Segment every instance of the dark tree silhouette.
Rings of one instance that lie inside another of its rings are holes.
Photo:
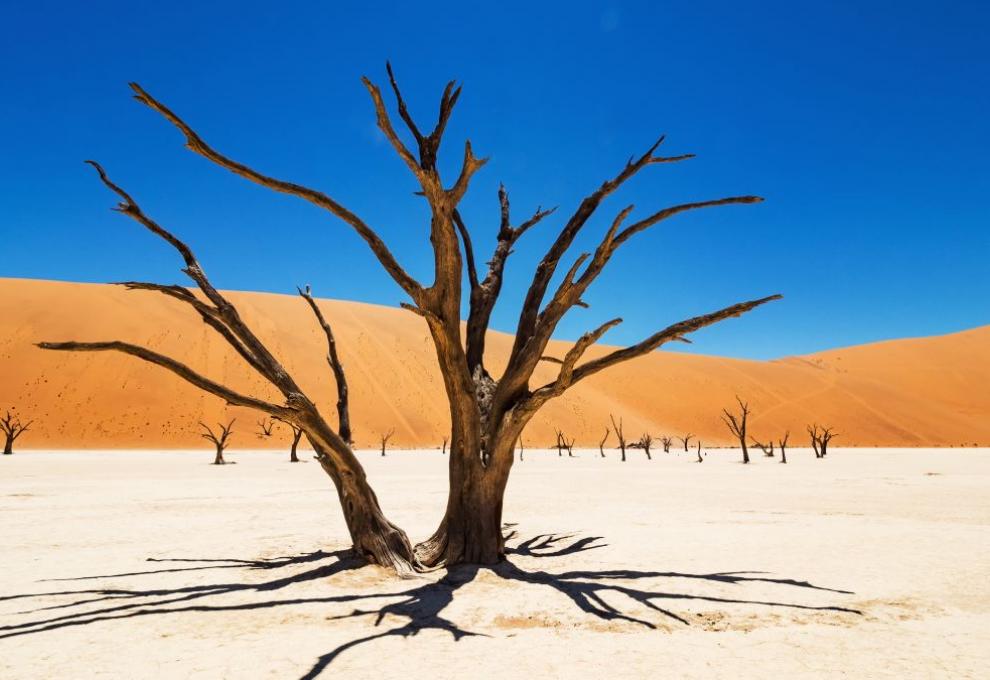
[[[386,447],[388,442],[394,434],[394,427],[386,433],[380,434],[381,448],[381,455],[382,457],[386,456]]]
[[[669,453],[672,442],[672,438],[668,436],[662,436],[660,439],[663,449],[664,453]]]
[[[521,432],[518,439],[519,453],[520,461],[522,461],[524,457],[524,444],[522,434]]]
[[[562,430],[555,429],[556,437],[556,447],[558,450],[558,455],[562,456],[563,449],[567,451],[569,457],[573,457],[572,449],[575,442],[574,438],[568,439]]]
[[[269,437],[272,435],[274,426],[276,421],[273,417],[268,420],[260,420],[256,423],[259,427],[258,437]]]
[[[616,435],[621,453],[621,461],[626,463],[626,450],[627,444],[623,434],[622,421],[621,416],[617,424],[613,416],[610,414],[613,430]]]
[[[600,441],[599,448],[601,457],[604,458],[606,457],[604,451],[604,445],[608,439],[609,435],[610,435],[611,431],[607,426],[604,435]]]
[[[688,452],[689,442],[693,439],[695,435],[690,433],[678,438],[683,444],[685,452]]]
[[[216,432],[203,422],[198,423],[205,431],[200,436],[212,442],[216,448],[216,453],[213,465],[224,465],[226,462],[223,456],[223,453],[228,444],[230,436],[232,435],[232,427],[235,421],[234,418],[225,425],[222,423],[218,423],[218,430]]]
[[[702,443],[699,439],[699,441],[697,441],[697,458],[696,462],[699,463],[703,463],[703,460],[701,452],[702,447]]]
[[[324,333],[328,344],[327,362],[331,369],[336,384],[338,400],[336,406],[338,417],[338,434],[348,445],[353,444],[353,436],[350,423],[348,388],[344,369],[338,355],[336,341],[331,327],[311,294],[311,287],[307,284],[304,289],[297,288],[299,293],[309,305]]]
[[[635,447],[643,450],[648,460],[652,460],[651,447],[654,440],[651,434],[642,434],[638,441],[634,445]]]
[[[789,435],[789,431],[785,431],[783,438],[779,439],[778,442],[781,458],[780,463],[785,464],[787,463],[786,454],[786,448],[788,443]]]
[[[730,413],[727,409],[723,409],[723,414],[722,419],[730,431],[739,441],[743,455],[743,463],[747,465],[750,461],[746,442],[747,432],[747,420],[750,412],[747,404],[743,402],[737,395],[736,400],[740,408],[740,413],[738,417],[734,414]]]
[[[758,448],[764,453],[765,457],[774,457],[775,453],[774,447],[774,443],[772,439],[769,441],[768,445],[763,444],[754,438],[752,438],[752,445]]]
[[[645,168],[686,160],[692,155],[657,156],[662,137],[640,156],[631,158],[614,176],[584,198],[559,231],[536,268],[520,311],[513,345],[501,376],[493,377],[484,365],[484,348],[490,317],[501,291],[505,264],[519,238],[554,211],[538,209],[530,218],[514,227],[505,188],[498,190],[500,217],[495,249],[483,279],[479,273],[468,227],[457,209],[476,173],[485,163],[466,141],[457,179],[445,182],[437,165],[441,140],[461,91],[452,81],[443,91],[434,130],[424,134],[409,113],[391,68],[386,66],[398,113],[415,143],[411,149],[396,131],[379,87],[363,78],[375,109],[378,127],[416,180],[431,213],[429,229],[434,262],[432,284],[426,285],[409,275],[376,231],[357,215],[325,193],[257,171],[218,152],[177,115],[135,83],[131,85],[137,100],[163,116],[183,134],[189,150],[256,184],[306,200],[346,223],[365,241],[382,266],[412,301],[402,305],[423,318],[433,340],[449,404],[451,422],[448,503],[436,532],[414,550],[404,532],[385,518],[341,423],[335,432],[288,372],[241,319],[235,307],[212,286],[186,244],[148,218],[128,194],[111,182],[95,163],[103,182],[123,199],[118,209],[173,245],[187,262],[184,271],[194,280],[207,301],[179,286],[133,283],[129,287],[163,293],[190,305],[245,361],[283,394],[283,405],[243,395],[194,372],[182,363],[144,348],[119,341],[40,343],[46,349],[69,351],[120,351],[168,369],[196,386],[235,405],[253,408],[299,425],[309,439],[322,466],[335,485],[357,553],[368,560],[404,571],[465,562],[491,564],[505,556],[500,516],[517,436],[543,405],[587,377],[618,364],[648,354],[668,342],[684,340],[688,334],[780,298],[776,295],[751,300],[672,324],[637,343],[580,363],[585,351],[621,320],[615,317],[581,336],[560,360],[556,379],[535,387],[529,383],[560,321],[572,308],[586,305],[582,298],[621,246],[658,224],[683,213],[709,207],[757,203],[763,199],[748,195],[672,205],[631,222],[632,205],[618,212],[592,253],[580,254],[561,277],[555,277],[559,265],[605,199]],[[470,287],[466,331],[462,333],[462,281],[465,269]]]
[[[807,430],[810,436],[813,450],[815,454],[816,458],[825,458],[827,454],[827,449],[830,442],[837,434],[832,432],[832,427],[813,425],[807,426]]]
[[[446,455],[447,445],[448,445],[449,437],[445,436],[443,439],[442,446],[442,455]]]
[[[0,432],[4,433],[5,441],[3,451],[3,455],[12,455],[14,442],[25,432],[29,430],[29,428],[33,421],[23,423],[8,410],[3,417],[0,417]]]

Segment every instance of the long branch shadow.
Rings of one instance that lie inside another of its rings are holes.
[[[681,592],[637,584],[664,579],[682,579],[742,586],[754,583],[843,595],[854,595],[850,591],[828,588],[797,579],[777,578],[762,571],[730,571],[695,574],[679,572],[623,569],[551,571],[525,568],[516,562],[570,556],[607,546],[601,537],[578,537],[572,534],[545,534],[528,538],[507,549],[511,559],[493,567],[463,566],[449,568],[439,581],[419,580],[408,588],[386,592],[330,594],[322,597],[271,597],[267,595],[309,581],[328,578],[364,566],[347,551],[323,552],[263,559],[148,559],[157,563],[198,565],[114,574],[47,580],[62,581],[122,578],[208,569],[230,569],[277,572],[288,567],[311,566],[303,571],[256,582],[235,581],[178,587],[142,589],[94,588],[13,595],[0,600],[66,597],[70,601],[27,609],[14,614],[38,616],[26,622],[0,626],[0,639],[28,635],[122,619],[196,612],[228,612],[313,604],[355,604],[352,612],[331,617],[329,621],[371,617],[374,632],[345,642],[319,657],[301,680],[316,678],[346,651],[385,637],[411,637],[427,629],[447,633],[456,641],[469,637],[487,637],[482,633],[467,630],[443,615],[458,590],[473,581],[482,570],[508,581],[546,587],[567,597],[581,612],[604,621],[621,621],[655,630],[663,618],[687,627],[691,621],[671,608],[677,601],[784,608],[800,611],[858,615],[862,612],[848,607]],[[622,598],[656,614],[657,621],[634,613],[614,602]],[[258,594],[257,599],[224,604],[217,599],[234,594]],[[516,539],[514,530],[506,538]],[[382,627],[396,620],[398,625]]]

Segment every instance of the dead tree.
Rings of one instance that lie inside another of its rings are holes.
[[[297,288],[299,293],[309,305],[324,333],[328,344],[328,351],[326,359],[336,382],[338,400],[336,406],[338,418],[338,434],[349,445],[353,444],[353,437],[350,422],[348,388],[345,373],[337,352],[336,341],[331,327],[311,294],[311,287],[307,284],[304,289]]]
[[[764,445],[754,438],[752,438],[752,445],[760,449],[764,453],[765,457],[774,457],[775,453],[774,447],[774,443],[772,439],[769,441],[769,445]]]
[[[272,434],[275,421],[276,420],[272,418],[267,421],[263,420],[259,420],[257,423],[259,427],[258,437],[270,437]]]
[[[303,432],[302,428],[293,423],[284,421],[277,418],[273,419],[284,423],[289,427],[292,432],[292,439],[290,449],[290,462],[300,462],[297,452],[298,445],[304,432]]]
[[[604,458],[606,457],[604,451],[604,446],[611,432],[611,431],[607,426],[603,437],[600,441],[599,448],[601,457]]]
[[[447,446],[449,439],[450,438],[445,436],[443,439],[442,448],[442,455],[446,455]]]
[[[626,463],[626,441],[624,437],[622,426],[622,419],[617,423],[612,415],[610,414],[613,430],[616,435],[621,453],[621,461]]]
[[[637,448],[641,448],[644,452],[648,460],[652,460],[651,451],[651,447],[654,440],[651,434],[642,434],[637,443]]]
[[[736,400],[740,408],[740,414],[738,417],[734,414],[730,413],[727,409],[723,409],[723,414],[722,419],[735,437],[739,440],[743,455],[743,463],[747,465],[750,461],[746,442],[747,432],[746,434],[748,416],[750,412],[747,404],[743,402],[737,395]]]
[[[225,449],[232,434],[232,427],[235,421],[233,419],[225,425],[222,423],[218,423],[219,432],[216,432],[200,420],[199,424],[205,431],[200,436],[212,442],[216,448],[216,453],[213,465],[222,465],[226,464],[223,455]]]
[[[702,446],[702,442],[699,440],[697,443],[697,458],[696,462],[699,463],[703,463],[703,459],[701,453]]]
[[[832,428],[824,426],[819,427],[817,424],[807,426],[807,430],[810,436],[813,450],[816,458],[822,458],[826,457],[828,444],[834,437],[839,435],[832,432]]]
[[[521,433],[518,439],[519,451],[519,457],[520,461],[523,461],[524,455],[524,444],[523,439]]]
[[[660,439],[663,449],[664,453],[669,453],[672,442],[672,438],[667,436],[662,436]]]
[[[5,441],[3,451],[3,455],[12,455],[14,442],[25,432],[29,430],[29,428],[33,421],[23,423],[8,410],[3,417],[0,417],[0,431],[5,435]]]
[[[693,155],[658,156],[662,137],[643,154],[630,159],[618,172],[585,197],[564,223],[537,266],[524,299],[503,373],[494,378],[484,366],[485,342],[491,314],[501,291],[505,264],[521,236],[554,211],[539,209],[523,223],[512,222],[506,189],[498,190],[499,220],[494,253],[487,261],[487,272],[479,273],[468,226],[457,209],[476,173],[485,163],[466,141],[457,179],[441,178],[438,156],[445,128],[462,90],[451,81],[444,90],[433,131],[422,132],[408,110],[389,65],[389,82],[412,147],[397,132],[379,86],[364,78],[381,132],[418,183],[430,213],[429,232],[433,258],[433,281],[427,285],[410,276],[376,231],[347,207],[323,192],[259,172],[217,151],[182,119],[138,85],[131,85],[138,101],[164,117],[183,134],[188,149],[236,175],[275,191],[301,198],[343,221],[364,240],[385,270],[411,300],[402,306],[423,318],[432,337],[449,404],[451,423],[450,482],[445,514],[433,536],[413,549],[404,532],[386,519],[344,432],[334,431],[294,379],[243,321],[234,306],[213,287],[187,245],[146,216],[133,199],[96,167],[105,184],[123,199],[118,209],[170,243],[185,259],[186,269],[206,299],[178,286],[132,283],[128,287],[164,293],[192,307],[253,368],[280,392],[285,403],[275,403],[238,393],[195,372],[180,362],[142,347],[117,341],[41,343],[42,348],[67,351],[120,351],[169,369],[196,386],[229,402],[293,422],[303,428],[323,468],[336,486],[356,552],[370,561],[403,571],[462,563],[492,564],[504,556],[502,521],[503,496],[514,457],[513,448],[520,432],[543,406],[585,378],[623,362],[649,354],[668,342],[685,340],[688,334],[780,298],[779,294],[743,302],[673,324],[632,345],[580,363],[585,351],[621,320],[615,317],[581,336],[565,354],[556,377],[543,386],[529,383],[561,319],[573,308],[585,306],[584,296],[618,249],[652,227],[683,213],[710,207],[759,203],[762,198],[746,195],[678,204],[631,219],[632,205],[618,212],[593,252],[579,255],[561,276],[554,276],[574,243],[604,201],[643,169],[685,160]],[[462,336],[463,277],[466,268],[469,283],[466,328]]]
[[[566,450],[568,454],[568,457],[573,457],[572,448],[575,442],[575,438],[568,439],[561,429],[555,429],[556,435],[556,447],[558,450],[558,455],[562,457],[562,451]]]
[[[677,438],[683,443],[685,453],[689,450],[688,447],[691,440],[693,439],[695,435],[690,433],[685,436]]]
[[[386,456],[386,446],[388,442],[394,434],[394,427],[386,433],[380,435],[381,447],[381,456],[384,457]]]
[[[785,435],[780,439],[778,441],[779,448],[781,456],[780,463],[785,464],[787,463],[786,454],[786,448],[788,443],[789,435],[789,431],[785,431]]]

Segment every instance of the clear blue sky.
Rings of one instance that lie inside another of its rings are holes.
[[[786,300],[696,335],[696,345],[677,350],[765,358],[893,337],[935,334],[990,323],[990,4],[983,2],[857,2],[429,3],[268,3],[4,2],[0,24],[0,275],[100,282],[130,279],[183,282],[176,254],[134,223],[108,211],[114,201],[81,160],[94,157],[156,218],[192,244],[214,282],[223,288],[287,292],[308,281],[320,296],[396,305],[404,297],[356,236],[341,222],[297,199],[275,195],[219,169],[184,149],[177,131],[131,99],[126,83],[134,79],[192,123],[216,147],[262,171],[324,189],[378,229],[409,270],[430,280],[426,213],[408,171],[376,131],[362,73],[385,85],[384,60],[391,59],[415,116],[432,121],[446,79],[462,80],[465,89],[447,134],[445,168],[454,170],[464,137],[492,161],[477,177],[463,208],[482,257],[490,252],[497,223],[496,186],[506,183],[517,218],[542,205],[560,205],[559,214],[527,234],[509,263],[508,283],[492,325],[510,331],[532,269],[565,217],[585,195],[665,132],[667,153],[698,153],[693,162],[649,168],[609,202],[578,245],[588,250],[620,207],[634,202],[640,214],[677,202],[749,193],[766,196],[766,203],[700,212],[669,221],[621,252],[587,297],[591,310],[575,310],[561,326],[560,337],[572,338],[618,312],[627,321],[605,339],[627,344],[670,322],[752,297],[781,291]]]

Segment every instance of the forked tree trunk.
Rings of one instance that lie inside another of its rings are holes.
[[[225,461],[223,455],[223,447],[217,444],[216,449],[216,453],[215,458],[213,464],[216,465],[224,465]]]
[[[291,443],[290,456],[290,462],[300,462],[297,454],[297,450],[298,444],[302,436],[302,429],[293,429],[293,438]]]

